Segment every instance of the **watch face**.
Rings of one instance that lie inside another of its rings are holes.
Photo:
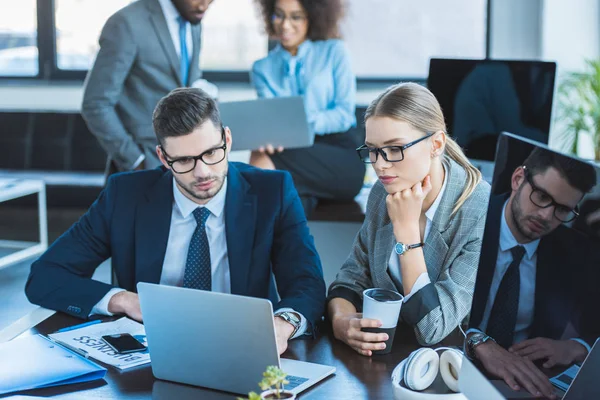
[[[398,255],[402,255],[406,250],[406,246],[402,243],[398,242],[395,246],[395,251]]]

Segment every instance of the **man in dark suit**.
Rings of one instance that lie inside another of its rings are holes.
[[[151,123],[153,110],[160,99],[175,88],[189,86],[201,77],[199,62],[201,39],[201,19],[213,0],[139,0],[120,10],[110,17],[103,28],[99,41],[100,49],[93,65],[86,78],[82,108],[82,115],[91,131],[109,156],[109,171],[126,171],[135,169],[154,168],[161,165],[154,152],[156,142]]]
[[[232,141],[230,130],[222,126],[216,103],[200,89],[182,88],[173,91],[159,102],[152,118],[159,145],[155,148],[163,166],[154,170],[123,173],[112,176],[106,188],[84,216],[63,235],[33,264],[25,290],[30,302],[82,318],[95,314],[124,314],[136,320],[143,320],[135,285],[139,282],[158,283],[269,299],[274,303],[277,341],[280,352],[285,350],[289,338],[312,332],[324,309],[325,289],[320,261],[311,236],[299,197],[287,172],[261,170],[244,164],[227,162],[227,157]],[[114,287],[91,279],[97,266],[110,257],[120,287]]]
[[[522,385],[533,394],[541,393],[552,398],[552,386],[532,362],[543,359],[545,369],[557,365],[567,365],[584,360],[592,344],[580,339],[585,336],[577,315],[580,309],[579,294],[584,287],[585,268],[591,248],[589,238],[563,225],[577,217],[578,204],[596,183],[595,169],[590,165],[541,148],[536,148],[520,167],[516,168],[511,177],[511,194],[492,196],[489,206],[476,284],[466,347],[468,355],[478,360],[489,373],[502,378],[513,388]]]

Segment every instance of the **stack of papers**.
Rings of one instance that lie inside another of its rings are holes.
[[[70,349],[86,357],[90,357],[98,361],[123,370],[145,364],[150,363],[150,356],[147,348],[146,351],[127,354],[118,354],[102,340],[102,336],[123,333],[129,333],[144,345],[147,345],[145,330],[143,325],[130,319],[123,317],[116,321],[101,323],[59,333],[49,334],[49,338]]]
[[[55,344],[41,335],[33,335],[0,344],[0,395],[20,391],[74,383],[85,382],[104,378],[106,369]]]

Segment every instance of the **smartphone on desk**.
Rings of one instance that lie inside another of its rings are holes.
[[[131,335],[127,333],[123,333],[119,334],[107,335],[101,337],[114,351],[120,354],[125,354],[137,352],[144,351],[146,350],[146,346],[141,343]]]

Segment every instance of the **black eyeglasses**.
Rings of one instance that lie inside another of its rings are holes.
[[[579,209],[576,205],[574,209],[556,202],[551,195],[544,190],[535,185],[531,173],[526,166],[523,166],[524,174],[527,181],[531,187],[530,200],[535,206],[542,208],[546,208],[554,206],[554,217],[560,221],[565,223],[570,222],[577,218],[579,215]]]
[[[377,163],[376,162],[380,153],[384,160],[388,162],[401,162],[404,158],[404,150],[432,136],[434,133],[427,133],[426,136],[422,137],[403,146],[387,146],[376,148],[378,147],[368,147],[367,145],[363,145],[356,149],[357,152],[360,158],[364,163],[371,164]]]
[[[287,19],[294,25],[298,25],[303,23],[307,18],[307,16],[303,15],[296,14],[289,16],[284,15],[286,14],[276,12],[272,14],[272,22],[275,24],[283,24],[285,20],[286,19]]]
[[[186,173],[192,171],[196,166],[198,160],[200,160],[207,165],[214,165],[219,163],[225,159],[227,146],[225,139],[225,131],[222,126],[222,134],[223,146],[212,148],[197,156],[189,156],[173,159],[167,154],[162,146],[160,146],[162,152],[165,156],[165,159],[168,165],[172,168],[173,172],[180,174]]]

